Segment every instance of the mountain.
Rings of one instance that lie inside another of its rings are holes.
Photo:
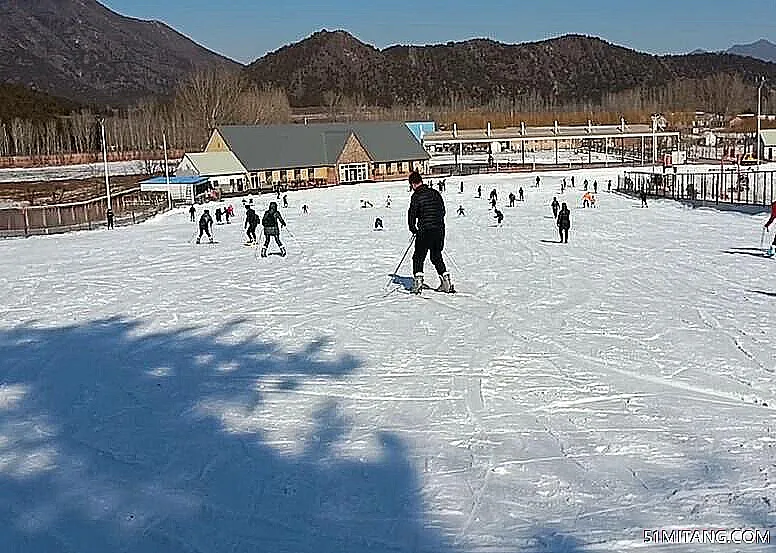
[[[323,30],[297,43],[286,46],[255,61],[246,68],[246,74],[256,82],[278,86],[286,90],[293,107],[328,105],[335,98],[347,96],[367,104],[387,105],[450,104],[456,99],[464,99],[471,104],[484,104],[498,99],[507,101],[532,95],[568,102],[596,101],[610,93],[642,88],[658,87],[684,80],[722,74],[737,74],[746,79],[762,74],[776,82],[776,65],[728,54],[698,53],[690,55],[657,56],[614,45],[595,37],[569,35],[539,42],[511,45],[485,39],[426,46],[395,46],[379,50],[360,41],[346,32]]]
[[[15,118],[38,120],[45,120],[60,115],[65,115],[81,107],[77,102],[55,97],[38,91],[31,90],[20,85],[0,83],[0,122],[9,121]]]
[[[146,96],[169,94],[177,81],[195,68],[218,65],[239,68],[239,64],[204,48],[162,23],[155,21],[143,21],[117,14],[95,0],[0,0],[0,82],[19,84],[49,94],[86,103],[126,104]]]
[[[769,62],[776,62],[776,44],[774,44],[765,39],[761,39],[750,44],[736,45],[727,50],[727,53],[750,57]]]

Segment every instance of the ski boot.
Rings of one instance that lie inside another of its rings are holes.
[[[283,247],[281,247],[280,250],[280,255],[281,257],[285,257],[286,255],[286,249]]]
[[[776,246],[773,246],[773,245],[766,251],[765,256],[768,257],[774,257],[775,254],[776,256]]]
[[[209,243],[213,244],[214,243],[214,239],[212,238],[210,238],[209,241]]]
[[[423,273],[419,273],[414,276],[413,281],[412,287],[410,291],[413,294],[420,294],[423,287],[424,281]]]
[[[196,244],[200,244],[201,242],[200,238],[197,238],[196,240]]]
[[[447,272],[440,276],[440,283],[439,287],[435,290],[439,292],[450,293],[454,292],[454,290],[449,273]]]
[[[260,254],[261,257],[266,258],[267,256],[267,249],[266,247],[262,247]]]

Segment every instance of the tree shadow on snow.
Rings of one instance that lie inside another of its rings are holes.
[[[340,403],[324,397],[300,425],[299,435],[279,436],[268,429],[288,415],[277,406],[294,399],[293,391],[326,380],[346,377],[359,369],[360,361],[351,355],[332,356],[326,339],[315,340],[292,354],[269,342],[233,339],[236,321],[209,332],[196,328],[148,333],[135,321],[115,318],[78,325],[43,328],[24,326],[0,331],[0,542],[0,552],[102,553],[106,551],[280,553],[465,553],[466,536],[451,537],[455,531],[427,521],[421,483],[407,444],[396,433],[374,430],[375,455],[358,458],[341,452],[351,425]],[[580,538],[599,526],[610,536],[611,514],[604,511],[549,524],[537,519],[518,532],[520,544],[488,551],[527,553],[581,553],[589,548]],[[662,502],[682,497],[675,490],[691,484],[702,490],[734,469],[706,460],[679,474],[641,482]],[[740,501],[742,519],[765,524],[770,507],[748,497]],[[630,529],[647,526],[649,512],[626,509],[617,513],[617,528]],[[498,510],[488,524],[511,535],[508,516]],[[677,512],[689,512],[689,506],[677,501]],[[396,276],[398,283],[407,285],[411,278]],[[284,441],[293,446],[282,450],[277,444]]]
[[[337,448],[350,425],[336,402],[323,400],[305,426],[310,431],[287,439],[299,446],[297,453],[282,453],[270,444],[260,421],[284,418],[284,412],[275,412],[269,401],[304,385],[308,379],[338,379],[354,372],[361,364],[354,356],[325,357],[326,340],[313,341],[297,353],[287,353],[274,343],[229,340],[233,325],[225,325],[206,335],[201,328],[144,334],[138,322],[116,318],[80,325],[45,328],[23,326],[0,332],[0,550],[6,553],[42,551],[97,553],[108,551],[179,552],[432,552],[452,553],[456,550],[437,530],[426,528],[419,483],[410,463],[406,444],[393,433],[375,431],[376,458],[358,460],[339,454]]]

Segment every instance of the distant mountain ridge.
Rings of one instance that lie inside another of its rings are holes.
[[[164,24],[156,21],[143,21],[117,14],[95,0],[0,0],[0,82],[17,84],[60,97],[85,103],[127,104],[144,97],[169,94],[176,82],[195,68],[218,65],[238,68],[242,65],[206,49]]]
[[[365,104],[390,105],[436,105],[453,103],[457,99],[465,99],[470,104],[484,105],[497,99],[508,100],[532,94],[561,101],[596,101],[608,94],[639,88],[653,88],[688,79],[700,79],[719,74],[738,75],[749,82],[762,73],[776,83],[776,64],[725,53],[698,53],[690,55],[655,56],[612,44],[598,38],[579,35],[568,35],[538,42],[510,45],[486,39],[426,46],[394,46],[381,50],[360,41],[345,31],[329,31],[323,30],[297,43],[286,46],[255,61],[247,67],[246,74],[258,83],[274,85],[286,90],[293,106],[327,105],[336,99],[347,96]]]
[[[727,50],[726,53],[750,57],[770,62],[776,62],[776,44],[774,44],[765,39],[761,39],[749,44],[739,45],[735,45]]]

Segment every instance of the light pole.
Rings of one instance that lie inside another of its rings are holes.
[[[172,209],[172,197],[170,183],[169,170],[167,150],[166,134],[164,131],[163,134],[164,160],[165,166],[165,172],[169,209]]]
[[[758,88],[758,100],[757,123],[756,148],[756,162],[759,171],[760,161],[760,148],[761,126],[761,104],[762,88],[767,80],[762,75],[759,79]]]
[[[651,117],[652,121],[653,150],[652,161],[652,172],[654,175],[657,158],[657,134],[656,136],[657,128],[657,123],[659,115],[654,113]]]
[[[107,202],[107,209],[112,210],[111,198],[110,189],[108,167],[107,155],[106,134],[104,122],[104,118],[100,118],[99,121],[101,128],[101,134],[103,155],[104,165],[104,170],[106,190]]]

